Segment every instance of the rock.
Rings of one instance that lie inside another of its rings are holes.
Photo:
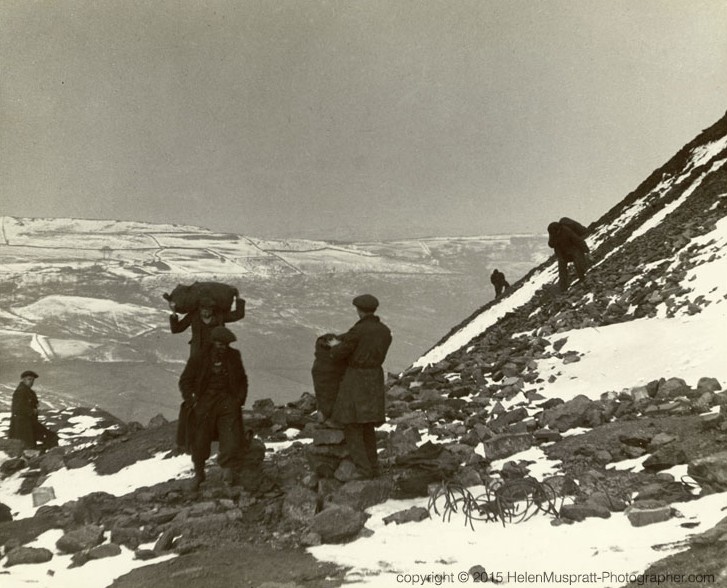
[[[666,433],[660,432],[655,435],[651,440],[647,448],[649,452],[653,452],[662,446],[675,441],[678,437]]]
[[[143,542],[142,538],[143,532],[137,527],[122,527],[120,526],[112,528],[110,536],[110,541],[114,543],[123,545],[133,550],[137,548],[139,544]]]
[[[648,389],[644,386],[638,386],[631,389],[630,392],[631,399],[634,401],[639,401],[644,400],[649,398],[650,396]]]
[[[295,487],[287,492],[283,501],[282,508],[282,515],[287,520],[295,522],[308,524],[316,513],[318,498],[317,493],[304,487]]]
[[[422,436],[417,429],[413,427],[399,426],[389,436],[387,443],[387,451],[391,457],[395,457],[409,453],[417,448]]]
[[[645,433],[635,433],[627,435],[625,434],[619,436],[619,441],[626,445],[635,447],[646,448],[652,440],[653,436]]]
[[[656,394],[656,399],[660,400],[673,399],[679,396],[686,396],[690,393],[690,388],[682,378],[670,378],[669,379],[659,384]]]
[[[295,408],[301,411],[302,413],[307,415],[313,412],[317,409],[317,402],[315,396],[308,392],[304,392],[301,396],[297,401],[288,403],[288,406]]]
[[[144,561],[150,560],[159,556],[153,550],[147,549],[139,549],[134,552],[134,559]]]
[[[13,458],[6,460],[0,464],[0,477],[8,477],[26,467],[28,462],[22,457]]]
[[[716,378],[708,377],[703,377],[698,380],[697,386],[697,390],[700,392],[716,392],[722,389],[721,385]]]
[[[336,469],[334,474],[334,478],[339,481],[344,483],[355,479],[358,475],[357,469],[354,463],[348,458],[341,460]]]
[[[5,504],[0,502],[0,523],[9,522],[13,520],[11,509]]]
[[[352,537],[359,533],[363,528],[366,518],[365,514],[348,506],[334,504],[319,513],[315,515],[311,523],[311,531],[320,536],[323,543],[335,543]]]
[[[584,520],[590,517],[609,518],[611,514],[610,510],[604,506],[597,504],[574,504],[570,505],[564,505],[559,512],[561,517],[579,522]]]
[[[348,506],[357,510],[364,510],[372,506],[385,502],[391,496],[393,489],[393,485],[390,479],[383,477],[370,480],[365,480],[351,481],[343,485],[331,495],[330,501],[335,504]]]
[[[632,526],[639,527],[669,520],[672,516],[672,510],[670,506],[660,501],[652,500],[635,503],[626,509],[626,514]]]
[[[715,402],[716,401],[716,397],[714,393],[710,391],[705,391],[695,400],[693,401],[692,405],[695,411],[699,413],[703,413],[709,411]]]
[[[669,444],[661,447],[657,450],[643,462],[643,468],[648,471],[652,472],[656,472],[673,467],[675,465],[684,464],[688,462],[688,458],[680,446],[676,444]]]
[[[161,554],[165,552],[170,551],[173,547],[174,538],[177,533],[176,529],[169,529],[164,531],[156,542],[153,548],[153,551],[158,554]]]
[[[65,553],[75,553],[82,550],[91,548],[103,542],[104,532],[103,528],[95,525],[87,525],[64,534],[56,543],[56,547],[61,551]]]
[[[646,454],[647,452],[646,450],[640,447],[630,446],[627,445],[623,447],[622,446],[621,451],[627,458],[632,459],[638,458]]]
[[[715,491],[727,490],[727,451],[713,454],[709,456],[694,460],[688,464],[688,474],[696,480],[703,486],[707,485]]]
[[[500,415],[488,423],[488,426],[493,432],[498,433],[502,432],[508,425],[521,421],[529,416],[527,409],[521,407],[506,412]]]
[[[322,544],[322,539],[317,533],[309,532],[302,536],[300,542],[302,546],[307,547],[317,546]]]
[[[383,518],[385,525],[387,525],[393,522],[397,524],[404,524],[408,522],[418,522],[427,518],[429,518],[429,512],[426,508],[413,506],[411,508],[397,512]]]
[[[43,548],[37,548],[22,546],[15,548],[8,552],[4,566],[5,567],[11,567],[15,565],[26,564],[35,564],[48,562],[54,557],[50,550]]]
[[[158,414],[153,417],[150,420],[147,427],[149,429],[153,429],[161,427],[169,423],[169,422],[162,414]]]
[[[578,487],[573,478],[566,475],[559,474],[552,476],[543,479],[542,483],[552,488],[555,493],[558,497],[575,495],[578,490]]]
[[[94,560],[117,556],[121,554],[121,550],[120,546],[114,543],[105,543],[89,550],[87,555],[89,559]]]
[[[343,443],[345,440],[344,432],[340,429],[322,428],[316,428],[313,434],[313,441],[314,445],[335,445]]]
[[[603,422],[601,414],[600,404],[593,401],[584,395],[579,395],[571,400],[553,408],[544,411],[541,415],[541,425],[562,432],[579,426],[592,427],[598,426]]]
[[[610,512],[622,512],[626,510],[627,506],[626,502],[615,496],[613,496],[604,492],[594,492],[587,499],[586,504],[599,506],[607,508]]]
[[[544,428],[536,430],[533,434],[535,441],[539,443],[551,442],[555,442],[560,441],[563,437],[559,432]]]
[[[65,449],[61,447],[55,447],[48,451],[39,458],[39,468],[44,473],[48,473],[59,470],[64,467],[65,463],[64,461]]]
[[[693,536],[690,541],[694,544],[701,545],[710,545],[719,542],[725,542],[727,539],[727,516],[718,522],[714,527],[698,535]]]
[[[15,439],[0,438],[0,452],[4,452],[11,458],[17,458],[22,456],[25,446],[23,441]]]
[[[473,467],[464,467],[455,474],[453,480],[454,482],[466,488],[469,487],[482,485],[483,483],[482,479],[478,472]]]
[[[65,467],[68,469],[79,469],[84,467],[90,464],[91,462],[90,460],[84,457],[78,456],[72,456],[64,459]]]
[[[483,442],[486,458],[491,461],[508,457],[533,446],[534,442],[533,436],[527,432],[520,434],[506,434],[498,435]]]

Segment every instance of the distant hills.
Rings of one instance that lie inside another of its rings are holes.
[[[158,412],[173,417],[179,402],[176,380],[188,353],[188,333],[172,336],[168,328],[168,311],[161,295],[178,284],[211,279],[235,284],[247,302],[247,318],[230,326],[236,332],[251,382],[251,399],[270,397],[278,402],[293,399],[311,388],[309,375],[314,338],[325,331],[344,332],[356,320],[350,298],[367,290],[382,299],[380,313],[396,336],[386,366],[391,372],[403,369],[436,342],[443,330],[493,297],[488,275],[497,266],[513,282],[551,254],[542,235],[484,236],[353,243],[286,239],[270,240],[210,231],[199,227],[105,220],[0,217],[0,352],[1,402],[7,402],[21,370],[31,367],[41,374],[37,386],[42,398],[49,404],[97,404],[126,420],[146,420]]]

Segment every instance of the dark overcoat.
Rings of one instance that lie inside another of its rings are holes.
[[[213,361],[213,353],[207,352],[202,354],[191,357],[187,363],[179,381],[179,388],[185,401],[190,401],[195,397],[199,398],[206,391],[212,371]],[[248,379],[242,361],[240,352],[236,349],[227,347],[223,350],[220,358],[226,369],[229,379],[228,394],[232,395],[242,407],[246,401],[248,389]]]
[[[13,395],[11,409],[11,419],[9,432],[8,434],[9,438],[22,440],[27,447],[34,448],[38,439],[36,439],[36,432],[39,424],[37,418],[38,404],[38,399],[36,393],[22,381],[16,389]]]
[[[179,379],[179,388],[184,400],[180,406],[179,419],[177,429],[177,445],[184,448],[187,452],[191,452],[194,441],[194,434],[197,427],[201,426],[211,406],[207,402],[196,403],[206,390],[212,370],[213,355],[209,352],[190,357]],[[248,380],[242,361],[240,352],[236,349],[228,347],[224,351],[222,357],[229,379],[228,393],[241,407],[245,403],[248,391]]]
[[[346,370],[340,385],[333,412],[332,418],[342,424],[357,423],[384,423],[385,417],[384,376],[382,366],[392,339],[390,330],[376,315],[365,315],[342,338],[342,342],[331,349],[331,357],[335,360],[346,360]]]

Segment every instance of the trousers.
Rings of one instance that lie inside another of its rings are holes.
[[[348,451],[353,462],[356,466],[360,474],[370,478],[378,475],[378,463],[375,430],[375,423],[350,423],[344,425],[344,434]]]

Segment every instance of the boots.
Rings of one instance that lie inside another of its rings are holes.
[[[200,485],[206,480],[204,463],[195,463],[194,466],[195,475],[190,482],[189,487],[190,491],[194,492],[199,491]]]

